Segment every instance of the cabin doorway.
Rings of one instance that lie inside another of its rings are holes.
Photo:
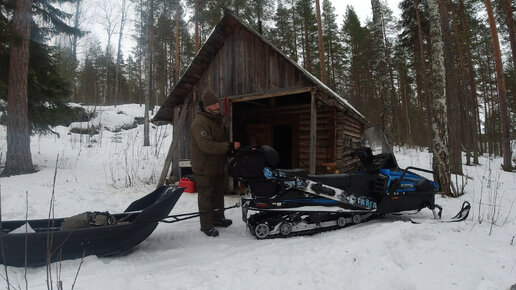
[[[293,141],[294,136],[293,131],[294,126],[291,124],[271,124],[264,123],[260,124],[247,124],[247,145],[257,146],[268,145],[274,148],[279,153],[280,157],[278,168],[290,169],[294,166],[293,162],[294,150],[293,146],[294,140]]]
[[[310,93],[302,93],[269,98],[265,98],[233,102],[232,107],[232,132],[233,140],[241,142],[243,146],[255,145],[259,146],[264,145],[272,146],[280,154],[280,161],[278,168],[290,169],[300,167],[300,159],[301,152],[300,147],[307,142],[300,139],[300,131],[306,129],[305,120],[306,114],[310,112]]]
[[[273,146],[278,152],[280,156],[280,160],[278,166],[280,168],[289,169],[293,167],[292,161],[293,149],[292,143],[293,139],[292,125],[277,125],[273,127]]]

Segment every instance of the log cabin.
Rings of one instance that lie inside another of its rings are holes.
[[[177,162],[181,159],[189,159],[190,124],[198,107],[198,103],[204,91],[211,88],[222,99],[229,99],[230,103],[224,102],[224,106],[228,112],[226,120],[230,140],[238,141],[244,145],[270,145],[280,153],[280,168],[302,168],[311,173],[330,171],[345,172],[350,168],[349,160],[342,157],[345,152],[358,144],[362,133],[369,125],[365,117],[349,104],[347,100],[337,94],[322,82],[280,51],[261,34],[252,28],[231,11],[226,11],[223,16],[171,92],[153,119],[154,123],[173,123],[173,138],[160,183],[162,183],[167,175],[172,161],[172,175],[179,173]]]

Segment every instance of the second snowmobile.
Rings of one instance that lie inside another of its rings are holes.
[[[360,223],[384,215],[428,208],[432,210],[436,219],[440,219],[442,208],[435,203],[435,195],[440,193],[439,181],[433,181],[415,173],[414,171],[432,173],[432,171],[415,167],[399,168],[391,147],[382,131],[377,128],[370,128],[365,131],[361,141],[361,146],[348,153],[348,157],[357,157],[361,164],[360,170],[350,174],[325,174],[311,175],[300,169],[276,169],[280,155],[270,146],[248,147],[236,153],[229,165],[230,176],[246,184],[246,194],[242,196],[242,218],[254,236],[261,239],[314,233]],[[465,220],[469,211],[469,205],[464,205],[461,211],[452,221]]]

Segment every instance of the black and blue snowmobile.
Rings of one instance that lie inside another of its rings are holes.
[[[361,164],[360,169],[351,174],[325,174],[311,175],[300,169],[279,169],[275,168],[279,161],[279,154],[270,146],[247,147],[236,152],[229,165],[229,172],[232,177],[244,183],[247,189],[241,201],[243,219],[253,235],[259,239],[318,233],[322,231],[340,228],[370,220],[381,216],[395,214],[408,211],[417,211],[427,208],[433,211],[435,219],[440,219],[442,208],[435,203],[435,195],[441,193],[439,182],[430,180],[414,172],[434,173],[429,170],[413,167],[403,169],[399,168],[391,146],[380,128],[370,128],[365,131],[361,141],[361,146],[353,150],[346,156],[358,158]],[[466,201],[460,212],[449,221],[462,221],[468,216],[470,206]]]

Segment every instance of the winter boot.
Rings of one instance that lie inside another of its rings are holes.
[[[218,221],[214,221],[213,224],[214,226],[219,227],[228,227],[232,224],[232,220],[230,219],[225,219]]]
[[[216,237],[220,234],[219,233],[216,228],[211,228],[209,229],[201,230],[202,232],[208,236],[212,237]]]

